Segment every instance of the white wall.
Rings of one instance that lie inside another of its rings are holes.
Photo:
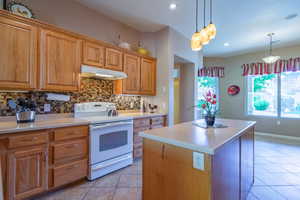
[[[252,120],[257,121],[256,131],[263,132],[278,134],[282,135],[295,136],[300,137],[299,125],[300,119],[283,118],[279,119],[275,117],[269,117],[247,116],[246,113],[246,101],[247,91],[245,79],[242,75],[242,64],[255,62],[259,61],[260,62],[265,55],[264,51],[260,52],[256,52],[232,57],[224,58],[204,58],[204,65],[221,64],[225,66],[225,77],[220,79],[220,113],[221,117],[237,119],[241,119]],[[274,55],[278,55],[285,59],[293,57],[300,57],[300,46],[291,46],[293,47],[280,48],[274,50]],[[227,89],[230,84],[235,84],[240,86],[241,90],[240,94],[232,97],[227,94]],[[300,82],[299,84],[294,87],[300,87]],[[280,120],[280,124],[276,123]]]

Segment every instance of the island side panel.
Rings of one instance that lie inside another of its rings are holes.
[[[236,139],[225,144],[216,151],[212,158],[212,200],[240,200],[240,142],[239,138]]]
[[[175,200],[211,200],[211,156],[205,154],[205,171],[198,170],[193,168],[193,151],[167,144],[143,138],[143,188],[142,192],[143,200],[166,200],[170,199]]]
[[[254,182],[254,128],[249,128],[240,138],[240,144],[241,152],[240,154],[241,158],[241,200],[246,200],[249,193]]]

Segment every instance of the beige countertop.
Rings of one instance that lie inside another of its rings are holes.
[[[250,121],[235,120],[223,119],[217,119],[216,123],[222,124],[228,126],[227,128],[211,128],[205,129],[192,124],[194,122],[188,122],[180,124],[175,125],[171,127],[167,127],[145,131],[140,133],[140,136],[149,139],[177,146],[195,151],[201,152],[213,155],[218,148],[224,144],[241,135],[243,131],[255,125],[256,122]],[[204,123],[204,120],[200,120],[196,122]]]
[[[30,131],[46,129],[55,128],[84,125],[88,125],[93,122],[102,123],[119,120],[128,120],[140,118],[151,117],[162,116],[166,114],[154,113],[148,113],[132,112],[128,113],[122,112],[119,116],[115,117],[93,117],[81,119],[79,118],[74,118],[72,114],[56,114],[38,115],[37,120],[33,123],[16,124],[15,117],[4,117],[0,118],[0,134],[13,133],[26,131]]]

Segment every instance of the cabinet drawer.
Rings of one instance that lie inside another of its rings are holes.
[[[157,124],[155,125],[151,125],[151,129],[162,128],[165,126],[162,124]]]
[[[151,121],[151,125],[164,124],[164,117],[154,117],[156,118],[152,118]]]
[[[88,136],[88,126],[79,126],[75,127],[69,127],[56,129],[52,132],[54,132],[54,139],[55,141],[59,141],[69,139],[84,137]]]
[[[88,149],[87,148],[87,140],[85,139],[79,139],[81,140],[69,141],[71,142],[66,142],[59,144],[54,144],[53,147],[53,155],[54,163],[56,163],[56,162],[64,159],[69,160],[73,158],[77,158],[86,156],[87,154]]]
[[[76,180],[78,180],[87,176],[87,165],[88,167],[87,159],[84,159],[84,160],[73,162],[72,163],[57,167],[53,169],[53,177],[54,183],[53,181],[54,187],[55,187],[70,183]]]
[[[150,126],[150,118],[145,118],[141,119],[138,119],[134,120],[134,128],[145,127],[146,126]]]
[[[148,130],[150,129],[150,125],[145,126],[139,127],[134,128],[134,133],[137,133]]]
[[[134,137],[134,147],[141,146],[142,146],[143,138],[141,137],[137,134],[135,134]]]
[[[12,136],[8,138],[9,142],[8,143],[8,147],[10,148],[14,148],[28,146],[34,145],[43,144],[48,142],[48,133],[46,132],[38,132],[31,134],[27,134],[15,136]]]
[[[133,155],[134,157],[134,159],[141,158],[143,154],[143,149],[141,148],[143,147],[134,149]]]

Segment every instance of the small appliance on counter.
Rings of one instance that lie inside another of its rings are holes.
[[[149,104],[148,106],[149,108],[149,112],[152,113],[156,113],[158,109],[158,106],[153,104]]]
[[[16,110],[16,119],[17,123],[30,123],[35,121],[36,113],[36,105],[33,101],[29,99],[19,98],[16,102],[13,100],[9,100],[8,103],[9,107]]]
[[[93,180],[112,172],[125,167],[133,163],[133,121],[131,117],[118,116],[117,113],[115,104],[103,102],[91,102],[89,103],[83,103],[75,104],[74,112],[76,118],[84,119],[90,122],[90,132],[89,136],[90,140],[90,145],[89,174],[88,179]]]

